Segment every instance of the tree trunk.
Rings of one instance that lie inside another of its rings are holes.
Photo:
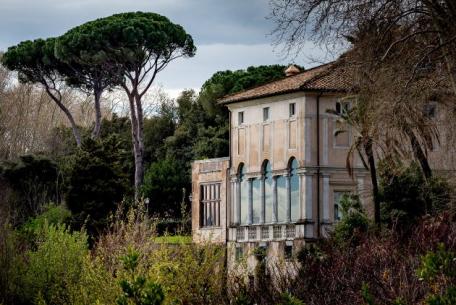
[[[375,160],[373,152],[373,144],[371,139],[368,139],[366,143],[364,144],[364,148],[368,161],[373,191],[374,209],[374,218],[375,224],[380,227],[380,199],[378,185],[376,169]]]
[[[65,114],[67,117],[70,123],[74,137],[76,141],[77,146],[80,147],[82,142],[80,134],[79,129],[71,113],[67,107],[62,103],[61,99],[60,99],[51,92],[50,88],[46,86],[45,89],[48,94]]]
[[[128,96],[130,108],[131,127],[131,131],[133,148],[135,167],[134,181],[135,197],[135,201],[139,201],[139,195],[140,187],[143,181],[143,154],[140,148],[140,142],[138,134],[138,121],[137,110],[135,106],[135,99],[133,95],[129,94]]]
[[[101,98],[102,92],[103,91],[95,89],[94,92],[95,113],[95,124],[94,128],[92,132],[92,138],[94,139],[98,139],[100,135],[101,127],[101,120],[102,116],[101,111]]]
[[[137,145],[138,145],[136,154],[137,158],[135,161],[136,172],[135,175],[135,185],[138,189],[142,186],[144,178],[144,118],[142,106],[141,99],[139,95],[135,95],[136,113],[137,122],[136,126],[137,130]]]
[[[432,177],[432,171],[426,156],[417,138],[413,131],[408,127],[405,127],[404,130],[408,137],[409,137],[412,148],[412,149],[414,156],[418,161],[422,170],[423,174],[426,179],[428,179]]]

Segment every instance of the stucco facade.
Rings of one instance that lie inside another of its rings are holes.
[[[211,241],[226,244],[228,253],[228,267],[233,268],[240,257],[244,257],[252,271],[256,263],[254,249],[261,248],[266,251],[269,261],[290,257],[306,244],[326,235],[340,216],[338,212],[339,201],[344,193],[358,194],[367,213],[372,217],[373,209],[370,176],[358,155],[354,153],[350,161],[354,174],[349,175],[346,167],[348,155],[355,136],[349,126],[341,126],[337,114],[350,107],[350,100],[340,98],[346,96],[346,90],[350,85],[350,74],[345,66],[334,63],[321,66],[236,94],[225,97],[220,102],[230,110],[230,154],[229,158],[198,161],[194,162],[192,175],[193,191],[192,212],[193,238],[195,242]],[[454,172],[454,144],[448,141],[445,135],[449,131],[439,127],[441,138],[427,154],[433,170],[450,173]],[[431,106],[430,117],[438,122],[445,121],[445,110]],[[347,132],[336,134],[336,130],[344,130]],[[221,210],[213,210],[215,206]]]
[[[252,262],[248,266],[254,266],[255,262],[252,252],[256,247],[263,247],[269,257],[287,257],[305,244],[325,235],[337,219],[337,200],[343,192],[358,193],[367,211],[371,211],[369,175],[356,155],[352,161],[354,168],[354,177],[349,177],[346,168],[346,158],[353,138],[349,129],[347,133],[335,135],[335,130],[340,129],[337,122],[337,116],[329,113],[327,109],[340,109],[342,102],[339,94],[321,91],[298,91],[274,96],[231,102],[226,105],[230,112],[230,157],[226,159],[194,161],[192,174],[193,192],[192,212],[193,238],[195,242],[209,241],[224,243],[228,246],[228,265],[232,266],[240,255]],[[204,207],[201,185],[222,181],[220,212],[225,218],[216,226],[205,224],[200,218],[209,219],[207,215],[201,212]],[[207,172],[201,170],[202,166],[217,168],[217,171]]]

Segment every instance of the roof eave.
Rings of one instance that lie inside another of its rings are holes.
[[[350,91],[347,89],[327,89],[307,88],[303,88],[301,89],[296,89],[283,91],[269,94],[260,95],[252,98],[253,97],[248,97],[231,100],[225,101],[218,101],[217,104],[222,105],[226,105],[241,102],[248,101],[252,101],[265,98],[276,96],[293,93],[298,92],[318,92],[339,93],[346,93]]]

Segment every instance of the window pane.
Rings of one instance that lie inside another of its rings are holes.
[[[273,216],[273,186],[272,171],[270,163],[268,161],[265,167],[265,222],[267,223],[271,223],[273,219],[272,214]]]
[[[286,220],[287,199],[286,180],[286,178],[280,175],[277,179],[277,186],[278,206],[278,222],[285,222]]]
[[[238,115],[238,125],[240,125],[244,123],[244,112],[239,112]]]
[[[260,186],[261,182],[260,179],[255,179],[252,181],[253,195],[253,224],[258,224],[260,223],[261,205],[261,197]]]
[[[241,224],[247,224],[248,222],[248,180],[245,179],[241,181],[240,189],[241,193]]]
[[[269,118],[269,107],[265,107],[267,108],[263,108],[263,121],[267,121]]]
[[[291,117],[295,115],[295,103],[291,103],[289,106],[289,116]]]
[[[298,164],[296,160],[297,159],[294,159],[291,165],[290,180],[291,202],[291,220],[294,221],[298,220],[300,215],[299,210],[299,177],[297,174],[297,170]]]

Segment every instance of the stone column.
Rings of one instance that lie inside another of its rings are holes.
[[[273,186],[273,210],[272,221],[273,223],[277,223],[278,219],[278,203],[277,184],[277,176],[274,176],[273,179],[272,188]]]
[[[284,175],[285,179],[285,184],[287,197],[286,208],[286,222],[289,223],[291,222],[291,195],[290,178],[290,174],[288,173]]]
[[[265,220],[265,176],[263,175],[261,175],[260,179],[260,186],[261,202],[260,221],[261,224],[264,224]]]

